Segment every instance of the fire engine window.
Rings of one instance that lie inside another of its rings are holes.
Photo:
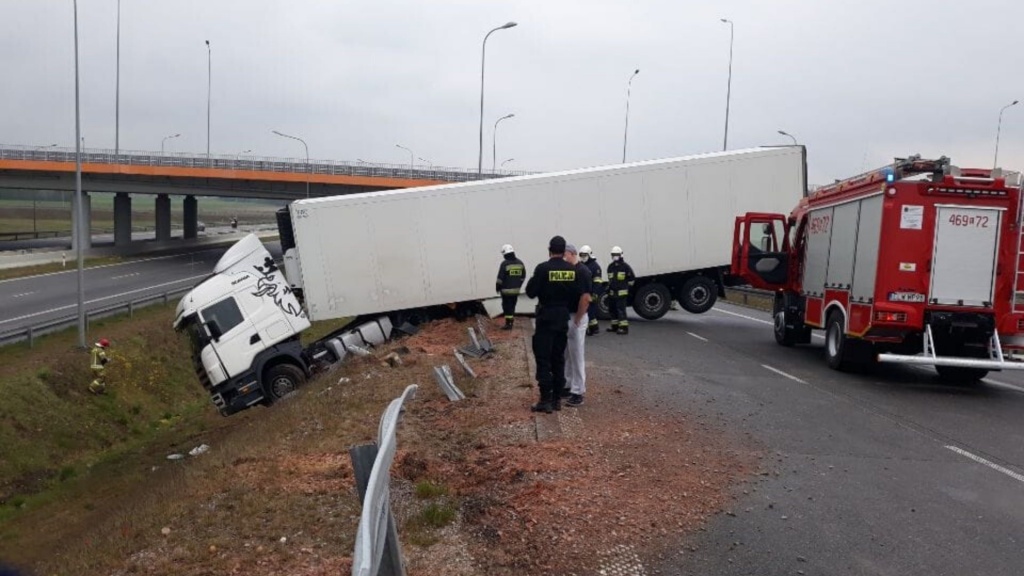
[[[785,230],[784,223],[778,219],[769,223],[760,223],[754,224],[750,239],[753,246],[759,250],[765,252],[778,252],[782,250],[785,238]]]
[[[230,297],[205,308],[201,311],[201,315],[204,322],[215,321],[220,328],[221,332],[225,334],[242,322],[242,315],[238,306],[234,298]]]

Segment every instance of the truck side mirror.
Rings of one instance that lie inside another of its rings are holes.
[[[206,331],[208,338],[214,341],[218,341],[223,334],[222,330],[216,320],[209,320],[203,324],[204,330]]]

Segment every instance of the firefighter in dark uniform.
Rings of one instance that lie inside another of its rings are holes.
[[[531,407],[531,411],[549,413],[561,409],[560,392],[565,386],[565,354],[568,334],[569,320],[581,305],[585,306],[584,294],[588,292],[581,274],[577,274],[576,267],[563,259],[566,247],[566,240],[560,236],[554,236],[549,243],[549,260],[537,265],[526,287],[526,295],[531,298],[537,298],[536,327],[532,342],[536,365],[536,376],[540,392],[540,401]]]
[[[513,246],[506,243],[501,250],[504,259],[499,268],[496,284],[496,291],[501,295],[503,312],[505,321],[504,330],[512,330],[514,323],[515,311],[519,296],[525,277],[525,264],[516,257]]]
[[[629,290],[633,285],[635,278],[633,270],[623,259],[623,250],[616,245],[611,251],[612,260],[607,269],[608,274],[609,304],[612,314],[611,327],[607,330],[622,335],[628,334],[629,326],[626,311],[629,294]]]
[[[586,266],[590,273],[592,280],[592,284],[591,301],[588,310],[589,321],[586,335],[591,336],[598,335],[600,331],[598,316],[599,300],[605,289],[606,282],[602,275],[602,268],[593,256],[591,246],[584,245],[579,251],[579,257],[581,262]]]

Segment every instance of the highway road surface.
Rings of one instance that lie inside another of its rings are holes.
[[[737,488],[731,511],[711,518],[707,527],[651,568],[662,574],[767,575],[790,574],[860,575],[864,574],[1017,576],[1024,573],[1024,380],[1019,373],[999,373],[977,386],[941,384],[929,369],[888,366],[867,374],[845,374],[827,369],[819,337],[811,346],[788,349],[776,345],[767,313],[721,304],[699,317],[676,311],[656,322],[634,321],[628,338],[609,335],[588,339],[587,357],[594,373],[607,373],[635,390],[652,409],[682,413],[711,422],[739,447],[764,456],[755,462],[769,474]]]
[[[87,310],[96,310],[192,286],[210,274],[214,265],[228,247],[219,247],[185,254],[140,259],[125,263],[84,269],[84,296]],[[0,336],[31,326],[37,326],[56,319],[77,314],[77,277],[75,269],[69,271],[4,281],[0,281],[0,302],[4,303],[0,310]],[[280,258],[280,244],[275,241],[266,244],[274,258]]]

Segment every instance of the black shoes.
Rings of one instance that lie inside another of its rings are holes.
[[[600,331],[600,329],[598,325],[592,325],[590,326],[589,326],[586,332],[586,336],[594,336],[599,335]]]
[[[624,327],[619,327],[617,330],[617,334],[622,335],[628,335],[629,331],[628,325]]]
[[[614,333],[618,331],[618,327],[615,325],[613,325],[609,327],[605,330],[608,332]]]
[[[513,329],[514,327],[514,322],[511,320],[507,320],[506,319],[505,324],[502,328],[502,330],[504,330],[508,331]]]
[[[584,399],[583,395],[579,394],[572,394],[568,400],[566,401],[566,405],[570,407],[578,407],[584,404]]]
[[[534,412],[549,414],[553,413],[554,407],[551,402],[545,401],[541,401],[531,407],[531,411]]]

